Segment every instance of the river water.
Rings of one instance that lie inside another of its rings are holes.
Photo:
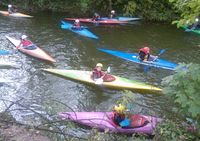
[[[61,102],[65,103],[76,111],[106,111],[111,108],[114,104],[125,93],[122,91],[112,90],[90,86],[80,83],[68,80],[46,73],[40,69],[45,68],[74,69],[90,70],[99,62],[103,63],[105,67],[111,66],[112,74],[148,83],[160,87],[162,78],[173,73],[171,71],[159,69],[151,69],[148,73],[144,73],[143,68],[138,65],[101,52],[95,48],[102,47],[124,51],[137,52],[140,47],[145,46],[149,46],[152,50],[152,54],[158,54],[161,49],[168,49],[162,56],[162,58],[178,63],[184,62],[187,63],[199,63],[200,59],[199,57],[200,49],[197,45],[200,45],[200,36],[193,34],[184,32],[182,29],[178,29],[172,25],[160,23],[156,23],[136,22],[130,25],[122,26],[97,26],[88,25],[91,31],[101,38],[98,41],[86,38],[60,28],[60,20],[68,16],[62,13],[36,13],[32,19],[15,18],[0,16],[0,49],[13,50],[14,46],[4,37],[7,35],[18,38],[24,33],[36,44],[57,60],[56,64],[53,64],[33,58],[19,52],[12,55],[5,56],[1,56],[0,59],[17,63],[17,68],[6,69],[1,68],[0,76],[5,79],[12,81],[8,83],[2,83],[0,87],[0,97],[5,101],[0,102],[2,112],[11,103],[7,101],[13,101],[18,104],[15,104],[11,107],[13,116],[19,121],[27,123],[34,123],[41,122],[37,115],[55,115],[59,112],[64,111],[70,111],[70,109],[58,103]],[[130,92],[141,105],[133,104],[133,111],[136,113],[164,116],[168,113],[161,111],[165,105],[165,100],[163,96],[148,95],[142,95],[135,92]]]

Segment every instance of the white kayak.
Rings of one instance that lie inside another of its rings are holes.
[[[8,11],[0,11],[0,15],[1,14],[5,16],[19,17],[30,18],[34,17],[29,15],[28,15],[16,12],[16,13],[9,14]]]

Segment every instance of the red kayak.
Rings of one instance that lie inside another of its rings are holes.
[[[108,19],[102,20],[94,21],[90,18],[65,18],[65,20],[71,21],[75,21],[77,19],[81,22],[87,23],[102,24],[126,24],[129,22],[127,21],[121,21],[114,19]]]
[[[53,63],[57,61],[54,59],[41,49],[38,47],[35,49],[31,50],[23,48],[19,48],[18,50],[24,53],[34,57],[37,58],[48,61],[53,62]],[[14,46],[15,44],[15,47],[20,44],[20,40],[15,39],[8,36],[5,37],[8,39]]]

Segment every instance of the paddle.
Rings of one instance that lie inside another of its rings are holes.
[[[151,63],[152,63],[157,60],[160,56],[161,55],[167,50],[165,49],[161,49],[163,50],[160,50],[159,54],[157,55],[158,56],[154,58],[154,60],[148,62]],[[144,70],[145,73],[149,71],[150,67],[151,66],[146,66],[145,65]]]
[[[159,57],[161,55],[166,51],[166,49],[162,49],[163,50],[160,50],[159,54],[158,54],[156,58],[155,56],[155,58],[152,62],[156,61]]]
[[[97,79],[95,82],[96,85],[100,85],[103,84],[103,78],[108,72],[109,74],[111,70],[110,65],[107,69],[107,71],[102,77]]]

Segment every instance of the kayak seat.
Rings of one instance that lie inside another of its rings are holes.
[[[147,60],[150,61],[156,61],[158,57],[153,55],[150,55],[149,59]]]
[[[117,79],[113,76],[109,74],[106,74],[103,78],[103,82],[111,82],[116,80]],[[93,75],[91,75],[91,79],[95,81],[95,78],[94,80]]]
[[[130,120],[131,118],[131,122],[130,127],[135,128],[143,127],[144,126],[148,124],[149,122],[146,118],[140,115],[131,115]]]
[[[138,128],[146,126],[149,122],[146,118],[140,115],[131,115],[131,117],[127,118],[126,118],[121,122],[120,122],[120,126],[123,128],[125,129]],[[114,126],[119,126],[119,125],[116,125],[118,124],[114,123],[114,120],[112,117],[113,124]]]
[[[29,46],[25,46],[22,48],[29,50],[33,50],[37,49],[37,46],[34,44]]]
[[[75,30],[80,31],[84,29],[80,27],[78,27],[80,28],[76,27],[71,27],[72,30]]]
[[[103,77],[103,81],[106,82],[110,82],[115,81],[116,78],[113,76],[109,74],[107,74]]]

